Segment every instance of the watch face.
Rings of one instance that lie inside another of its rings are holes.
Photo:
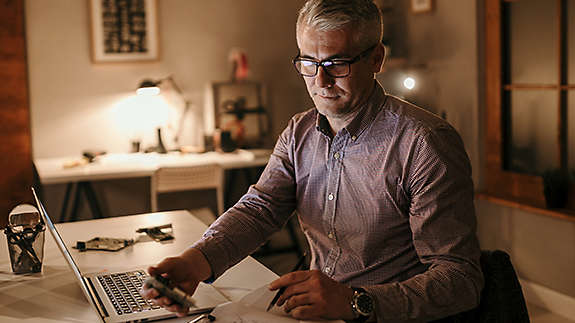
[[[374,307],[372,298],[366,293],[360,293],[357,298],[356,301],[357,311],[362,315],[367,316],[371,315],[372,312]]]

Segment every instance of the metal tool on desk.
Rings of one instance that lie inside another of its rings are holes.
[[[96,237],[86,241],[77,241],[75,248],[82,252],[89,250],[119,251],[135,243],[134,239],[113,238],[105,237]]]
[[[144,228],[140,228],[135,231],[138,233],[145,233],[151,238],[156,241],[163,241],[170,240],[174,239],[172,224],[168,224],[152,227]]]

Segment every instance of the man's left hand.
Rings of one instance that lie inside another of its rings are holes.
[[[276,306],[280,307],[285,304],[284,310],[296,319],[307,320],[336,319],[350,320],[355,319],[351,308],[351,303],[354,291],[349,287],[339,283],[325,275],[321,271],[315,270],[309,271],[298,271],[289,273],[280,277],[269,285],[269,290],[275,290],[285,287],[287,288],[277,301]]]

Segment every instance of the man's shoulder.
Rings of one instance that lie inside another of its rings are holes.
[[[297,129],[308,128],[312,127],[315,128],[317,117],[318,111],[314,108],[310,108],[306,110],[293,115],[290,122],[293,129]]]
[[[382,116],[379,120],[386,123],[392,122],[396,129],[402,128],[417,132],[418,133],[428,133],[438,129],[447,129],[454,130],[448,122],[435,114],[427,110],[409,102],[392,95],[387,95],[387,100],[385,100],[385,106],[382,110]]]
[[[302,112],[297,113],[293,115],[292,119],[295,123],[310,122],[310,121],[315,123],[317,116],[317,109],[314,108],[316,107],[312,107]]]

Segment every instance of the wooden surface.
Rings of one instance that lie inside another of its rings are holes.
[[[539,214],[573,222],[575,222],[575,211],[567,209],[551,209],[538,207],[531,205],[526,201],[514,201],[510,199],[506,199],[491,195],[483,193],[477,193],[476,195],[477,199],[484,200],[501,205],[515,208],[529,212]]]
[[[0,132],[0,168],[2,172],[0,179],[0,227],[5,227],[8,215],[13,207],[20,203],[33,201],[30,191],[30,187],[32,183],[32,170],[31,143],[28,100],[27,71],[24,24],[24,0],[5,0],[0,2]]]

